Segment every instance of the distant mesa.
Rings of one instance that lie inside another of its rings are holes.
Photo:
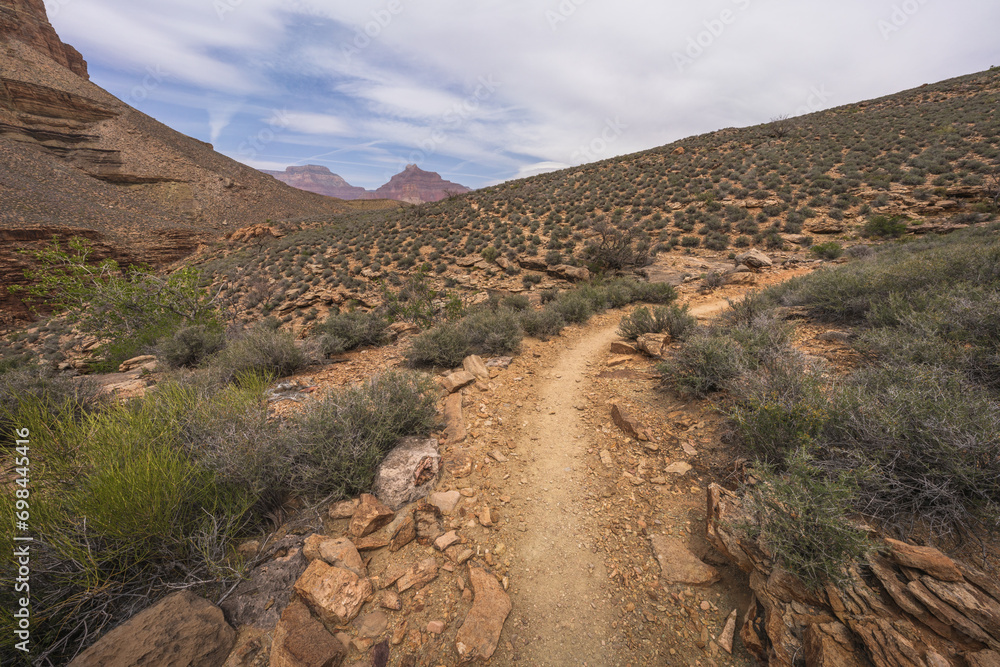
[[[347,200],[366,199],[391,199],[415,204],[439,201],[453,195],[469,192],[471,188],[445,180],[437,173],[423,170],[412,164],[391,178],[389,182],[373,191],[350,185],[340,176],[330,171],[327,167],[316,165],[290,166],[284,171],[263,170],[264,172],[293,187],[328,196]]]

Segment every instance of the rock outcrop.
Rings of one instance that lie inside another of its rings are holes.
[[[30,46],[39,52],[46,54],[54,61],[84,79],[89,79],[87,65],[81,54],[73,47],[62,42],[48,20],[43,0],[1,0],[0,5],[0,40],[15,39]]]
[[[936,549],[887,540],[879,553],[872,554],[865,565],[866,575],[853,568],[844,582],[812,591],[793,575],[774,566],[771,556],[762,545],[739,535],[732,527],[748,521],[737,496],[714,484],[708,490],[708,535],[710,542],[748,574],[754,597],[746,612],[740,635],[746,648],[773,667],[788,667],[797,664],[824,666],[874,665],[880,667],[1000,664],[1000,584],[975,568],[952,560]]]
[[[324,166],[314,165],[289,166],[283,171],[264,170],[263,172],[293,187],[328,196],[347,200],[370,199],[390,199],[415,204],[439,201],[453,195],[471,191],[468,187],[445,180],[438,173],[425,171],[414,165],[409,165],[401,172],[392,177],[389,182],[373,191],[350,185],[347,181]]]

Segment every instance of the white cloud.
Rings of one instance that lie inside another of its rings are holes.
[[[283,115],[283,119],[278,121],[287,129],[304,134],[337,136],[350,134],[352,127],[339,117],[318,113],[294,111]],[[261,122],[269,122],[266,118]]]

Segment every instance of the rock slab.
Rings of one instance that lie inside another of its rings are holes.
[[[395,512],[378,500],[373,494],[361,494],[359,505],[352,518],[349,528],[349,533],[355,537],[364,537],[384,526],[391,521]]]
[[[678,540],[662,535],[655,535],[650,538],[652,548],[655,556],[660,565],[663,578],[672,583],[679,583],[691,585],[709,585],[717,581],[720,575],[716,569],[704,563],[693,554]]]
[[[156,665],[160,667],[218,667],[224,663],[235,643],[236,632],[225,620],[222,610],[210,602],[186,590],[170,595],[113,629],[70,663],[70,667],[131,667],[135,665]]]
[[[312,617],[306,605],[299,600],[295,600],[287,606],[276,628],[271,646],[269,667],[340,667],[347,653],[345,648],[319,621]]]
[[[364,604],[373,595],[373,587],[370,580],[361,578],[349,570],[331,566],[320,559],[313,561],[295,584],[294,589],[327,627],[331,628],[348,623],[355,618]]]
[[[462,661],[467,662],[475,659],[488,660],[495,651],[506,619],[511,610],[511,604],[509,598],[495,577],[481,568],[469,566],[470,582],[475,594],[473,604],[464,622],[458,631],[455,641],[456,649]]]

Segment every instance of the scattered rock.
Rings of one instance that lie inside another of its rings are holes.
[[[475,382],[476,378],[472,373],[463,370],[454,372],[444,377],[439,379],[441,386],[449,393],[453,393]]]
[[[391,589],[386,589],[382,591],[380,599],[380,606],[387,609],[397,611],[401,609],[402,603],[400,596],[396,592]]]
[[[462,407],[462,395],[459,393],[453,393],[446,397],[443,403],[443,417],[445,425],[442,435],[443,440],[442,444],[448,446],[463,442],[467,436],[466,424]]]
[[[330,566],[321,559],[313,561],[295,584],[294,589],[312,610],[329,629],[349,622],[355,618],[364,604],[373,595],[373,587],[369,579],[363,579],[348,569]]]
[[[354,514],[349,527],[349,533],[355,537],[363,537],[370,534],[389,523],[394,515],[394,511],[379,501],[374,495],[362,493],[358,507]]]
[[[664,472],[670,474],[683,475],[692,470],[692,466],[685,462],[676,462],[666,467]]]
[[[704,563],[693,554],[677,539],[662,535],[652,535],[650,539],[653,552],[660,565],[663,578],[668,582],[695,585],[708,585],[717,581],[720,575],[716,569]]]
[[[187,590],[171,594],[107,633],[70,663],[71,667],[131,667],[135,665],[162,665],[166,667],[202,666],[209,667],[223,664],[235,644],[236,632],[226,621],[222,609]]]
[[[623,341],[615,341],[611,343],[610,353],[617,355],[633,355],[638,353],[637,349],[632,345]]]
[[[742,264],[752,269],[759,269],[772,266],[773,262],[768,256],[759,250],[754,249],[736,256],[735,261],[737,265]]]
[[[726,274],[725,279],[726,284],[731,285],[754,285],[758,282],[755,274],[748,272],[734,272]]]
[[[375,638],[382,634],[388,628],[388,617],[384,611],[377,610],[356,618],[353,624],[359,636],[367,638]]]
[[[359,552],[366,551],[374,551],[385,547],[390,544],[390,536],[374,534],[369,536],[361,538],[355,538],[353,541],[356,548]]]
[[[469,566],[470,582],[475,593],[473,604],[457,634],[455,644],[460,657],[463,662],[479,659],[484,661],[489,659],[495,651],[506,619],[511,610],[510,600],[495,577],[479,567]]]
[[[722,631],[718,637],[717,642],[727,653],[732,653],[737,617],[737,611],[735,608],[728,617]]]
[[[599,455],[603,465],[608,468],[613,468],[614,464],[613,460],[609,451],[605,449],[601,449]]]
[[[445,622],[438,620],[428,622],[427,627],[427,632],[433,634],[439,635],[443,633],[446,627]]]
[[[478,513],[478,518],[481,525],[485,527],[492,527],[495,522],[495,518],[489,506],[487,505],[482,508]]]
[[[423,502],[414,509],[414,516],[416,536],[417,541],[425,545],[430,544],[445,531],[442,528],[442,518],[440,510],[435,506],[427,502]]]
[[[513,361],[513,357],[494,357],[486,362],[486,367],[491,368],[506,369],[510,366]]]
[[[328,516],[333,519],[347,519],[352,518],[357,510],[360,500],[356,498],[335,503],[328,509]]]
[[[408,513],[396,526],[390,538],[388,547],[390,552],[397,552],[416,538],[416,532],[414,519],[412,513]]]
[[[412,587],[421,588],[437,577],[439,568],[436,558],[430,557],[421,561],[407,570],[396,582],[397,590],[400,594]]]
[[[434,541],[434,546],[440,551],[444,551],[461,540],[456,531],[451,531],[442,535]]]
[[[461,492],[453,490],[446,492],[437,492],[433,493],[428,496],[428,502],[438,508],[442,514],[451,514],[456,508],[462,497]]]
[[[221,606],[230,622],[240,628],[250,626],[270,631],[274,628],[291,597],[294,583],[306,569],[308,562],[302,551],[302,537],[287,536],[270,547],[271,558],[254,568],[247,579],[241,582]]]
[[[441,465],[441,459],[438,449],[438,442],[435,438],[406,437],[388,454],[378,468],[373,489],[376,496],[392,510],[397,510],[406,504],[416,501],[430,493],[438,478]]]
[[[612,420],[624,433],[635,439],[639,439],[642,428],[638,421],[633,418],[627,411],[628,410],[617,404],[613,404],[611,412]]]
[[[470,355],[463,360],[463,369],[470,374],[479,379],[487,381],[490,379],[490,376],[488,368],[480,357],[476,355]]]
[[[286,607],[274,632],[271,648],[269,667],[330,667],[341,664],[347,653],[345,646],[332,635],[327,630],[319,621],[312,617],[306,605],[296,599]]]
[[[645,334],[638,337],[636,343],[637,349],[652,357],[662,357],[671,337],[667,334]]]
[[[363,561],[354,543],[346,538],[334,538],[317,534],[313,534],[306,539],[303,545],[303,555],[311,562],[317,558],[332,566],[348,569],[360,577],[366,576],[366,569]]]

